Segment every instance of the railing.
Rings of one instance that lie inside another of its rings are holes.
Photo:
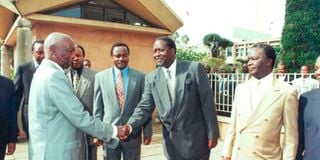
[[[218,115],[226,117],[230,117],[232,108],[232,103],[234,98],[235,90],[235,89],[237,85],[246,81],[249,80],[249,74],[237,73],[212,73],[208,74],[208,78],[209,78],[214,97],[214,100],[216,108]],[[286,82],[290,84],[291,84],[292,80],[299,78],[302,75],[299,73],[289,73],[282,75],[285,77],[281,78]],[[276,76],[281,76],[278,74],[276,74]],[[310,74],[311,77],[314,74]]]

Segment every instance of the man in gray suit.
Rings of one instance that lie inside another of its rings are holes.
[[[131,130],[131,134],[135,133],[135,130],[140,128],[141,125],[151,118],[152,112],[155,106],[163,129],[162,131],[164,142],[164,152],[168,160],[185,160],[189,159],[198,160],[208,160],[210,155],[210,149],[216,146],[219,135],[215,106],[213,100],[213,96],[207,76],[203,66],[196,62],[192,62],[176,60],[176,46],[173,40],[168,37],[163,36],[156,39],[153,49],[153,55],[156,62],[159,67],[147,75],[145,79],[145,84],[143,96],[132,116],[125,127]]]
[[[32,54],[33,60],[29,62],[22,64],[17,67],[16,73],[14,79],[15,91],[18,101],[16,104],[17,106],[17,110],[19,110],[21,104],[21,114],[22,126],[23,130],[28,138],[29,138],[28,123],[28,106],[29,92],[32,79],[37,67],[39,66],[44,58],[43,45],[44,41],[42,40],[37,40],[33,42],[32,47]]]
[[[298,150],[296,158],[296,160],[319,160],[320,158],[320,153],[318,152],[320,145],[320,134],[319,130],[320,126],[320,116],[319,118],[320,110],[319,106],[320,104],[320,89],[318,88],[305,93],[300,96],[299,101],[299,141]],[[318,80],[320,80],[320,56],[319,56],[316,61],[315,66],[315,75]]]
[[[85,55],[85,51],[83,47],[79,45],[76,45],[75,50],[72,57],[72,62],[71,67],[68,74],[69,79],[72,83],[74,88],[74,91],[76,95],[84,106],[84,109],[90,113],[90,115],[92,115],[93,107],[94,85],[94,80],[96,72],[96,71],[90,69],[86,67],[84,67],[83,63]],[[88,148],[88,160],[96,160],[97,158],[97,148],[93,142],[93,138],[89,135],[86,135],[87,142]]]
[[[30,126],[29,153],[29,159],[34,160],[60,160],[64,159],[71,160],[85,160],[85,139],[82,132],[92,135],[108,142],[113,138],[125,136],[126,132],[119,127],[104,123],[90,116],[89,112],[85,111],[83,106],[74,93],[70,82],[65,74],[63,69],[69,68],[72,61],[71,58],[74,51],[75,50],[74,43],[71,37],[65,34],[54,32],[47,37],[44,43],[44,48],[45,58],[34,75],[30,90],[29,107],[29,122]]]
[[[104,122],[116,125],[122,125],[126,124],[141,98],[143,92],[144,82],[144,74],[128,66],[130,52],[129,48],[125,43],[117,42],[111,48],[111,58],[114,63],[114,67],[109,68],[101,72],[96,75],[95,90],[94,113],[96,117],[103,120]],[[126,141],[122,141],[116,140],[104,145],[106,152],[106,160],[121,160],[121,152],[123,155],[123,160],[140,160],[141,146],[142,139],[141,136],[141,126],[135,134],[131,134]],[[144,135],[143,143],[146,145],[150,144],[152,133],[152,124],[150,119],[143,127],[143,137]],[[119,93],[123,93],[124,99],[123,105],[118,99],[120,95]],[[119,92],[117,88],[119,80],[124,85]],[[118,79],[120,75],[121,79]]]

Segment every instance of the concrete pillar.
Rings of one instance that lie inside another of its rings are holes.
[[[16,47],[14,55],[14,68],[21,64],[31,60],[32,58],[31,50],[32,40],[31,23],[28,19],[24,18],[20,18],[22,19],[19,19],[17,29],[17,36]]]
[[[10,78],[10,57],[7,47],[4,45],[2,45],[0,49],[1,57],[1,75],[6,77],[9,78]]]

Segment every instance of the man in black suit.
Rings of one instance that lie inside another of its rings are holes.
[[[26,134],[27,138],[29,138],[28,125],[28,104],[29,92],[32,79],[37,67],[39,66],[41,62],[44,58],[43,45],[44,41],[42,40],[37,40],[33,42],[32,47],[32,52],[33,60],[31,61],[18,66],[14,79],[14,83],[16,96],[18,100],[17,106],[17,110],[19,110],[21,102],[22,100],[22,109],[21,107],[22,115],[22,125],[23,129]]]
[[[17,118],[15,102],[16,102],[14,92],[14,86],[11,80],[6,78],[2,76],[0,76],[0,160],[4,159],[5,154],[10,155],[14,153],[15,149],[15,144],[17,140]],[[7,151],[6,153],[6,149],[7,147]]]

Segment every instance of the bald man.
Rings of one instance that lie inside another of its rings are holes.
[[[70,82],[64,72],[64,69],[69,68],[72,61],[71,57],[75,49],[74,43],[71,37],[65,34],[55,32],[50,34],[46,39],[44,43],[44,48],[45,58],[34,75],[31,85],[29,101],[29,125],[30,123],[29,159],[36,160],[60,160],[64,159],[69,160],[82,160],[86,159],[86,150],[84,133],[92,135],[107,142],[114,138],[128,134],[119,128],[104,123],[97,119],[95,119],[89,115],[89,112],[84,111],[84,107],[73,92],[73,89]]]

